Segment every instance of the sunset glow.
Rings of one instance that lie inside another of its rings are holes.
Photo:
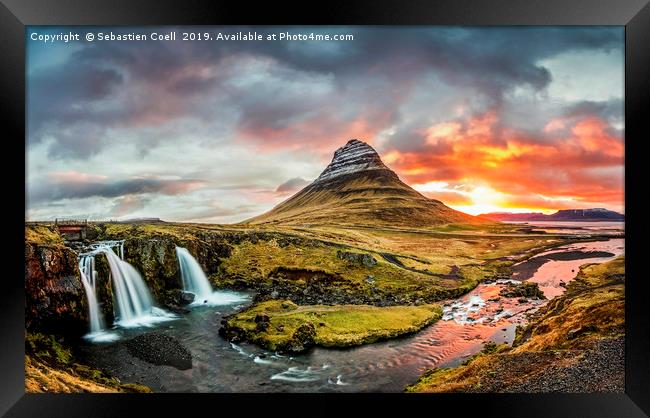
[[[265,212],[316,178],[329,162],[334,151],[353,137],[372,145],[387,166],[415,190],[471,215],[497,211],[550,213],[560,209],[605,208],[624,213],[623,31],[619,28],[422,28],[344,28],[355,33],[354,41],[334,43],[185,43],[181,49],[174,42],[90,44],[86,43],[28,44],[28,219],[54,219],[61,213],[92,218],[155,216],[171,220],[206,222],[234,222]],[[581,64],[578,69],[572,54],[579,54]]]

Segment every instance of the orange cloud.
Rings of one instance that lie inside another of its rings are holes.
[[[471,186],[488,188],[478,199],[470,193],[460,194],[452,190],[427,191],[428,195],[465,209],[471,212],[473,204],[478,211],[479,206],[521,209],[528,208],[541,210],[602,206],[617,210],[623,210],[623,170],[624,144],[604,120],[591,116],[570,123],[556,119],[548,122],[544,131],[554,133],[568,129],[562,138],[531,137],[525,133],[498,126],[500,121],[495,113],[490,112],[463,121],[453,121],[434,124],[426,132],[426,144],[436,146],[416,151],[389,150],[386,161],[409,184],[424,185],[437,182],[462,183]],[[451,146],[440,147],[444,143]]]

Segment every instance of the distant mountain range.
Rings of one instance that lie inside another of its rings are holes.
[[[384,164],[375,150],[369,145],[359,140],[353,139],[335,151],[332,161],[316,180],[268,212],[243,222],[249,224],[300,225],[318,224],[323,225],[339,225],[424,227],[452,223],[488,223],[489,221],[454,210],[440,201],[428,198],[401,181],[397,175]]]
[[[507,213],[503,212],[495,213],[491,213],[479,215],[480,218],[496,221],[586,221],[624,221],[626,217],[622,214],[602,208],[594,208],[590,209],[574,209],[560,210],[555,213],[548,215],[541,213]]]
[[[132,218],[119,221],[116,222],[118,223],[164,223],[166,222],[157,217],[142,217],[140,218]]]

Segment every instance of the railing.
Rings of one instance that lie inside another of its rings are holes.
[[[89,223],[87,219],[80,220],[82,219],[60,219],[56,218],[53,225],[57,226],[61,225],[62,226],[85,226]]]

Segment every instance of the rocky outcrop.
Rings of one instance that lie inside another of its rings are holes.
[[[175,242],[170,239],[127,238],[124,243],[124,248],[125,260],[131,264],[141,273],[143,278],[153,295],[159,300],[164,296],[165,290],[172,289],[176,289],[182,287],[179,269],[175,247]]]
[[[219,333],[228,340],[234,342],[248,341],[268,350],[287,352],[303,352],[315,346],[340,348],[372,343],[378,341],[397,337],[417,331],[437,320],[442,316],[442,309],[435,305],[407,306],[381,308],[365,305],[339,305],[335,306],[313,305],[299,306],[289,301],[269,301],[253,305],[243,311],[224,317]]]
[[[315,181],[317,182],[327,180],[344,174],[348,174],[361,171],[380,169],[389,169],[384,164],[378,154],[372,147],[365,143],[356,139],[352,139],[346,143],[346,145],[336,150],[333,158],[331,162]]]
[[[192,357],[191,352],[176,339],[170,336],[157,332],[149,332],[135,337],[125,342],[125,344],[130,354],[140,359],[156,365],[168,365],[176,368],[180,370],[186,370],[192,368]]]
[[[176,252],[176,246],[184,247],[195,257],[208,276],[218,271],[222,259],[230,254],[231,248],[228,235],[218,234],[201,233],[196,235],[196,239],[178,239],[172,236],[146,237],[131,237],[125,236],[124,248],[125,260],[134,266],[141,274],[155,298],[162,303],[166,303],[166,291],[182,288],[180,269]]]
[[[368,268],[374,267],[377,263],[377,260],[369,254],[356,253],[338,250],[336,254],[339,259],[347,260],[349,263],[353,264],[362,265]]]
[[[87,306],[84,289],[81,283],[78,267],[77,256],[72,250],[63,246],[50,246],[27,243],[25,247],[25,296],[26,300],[25,321],[27,329],[40,328],[47,328],[51,330],[66,333],[85,330],[87,319]]]
[[[500,295],[504,297],[511,298],[519,297],[520,298],[525,298],[546,299],[545,295],[539,288],[538,284],[533,282],[524,282],[520,283],[509,283],[500,291]]]
[[[291,335],[276,344],[270,346],[263,341],[255,338],[257,334],[262,333],[270,326],[270,320],[268,316],[258,315],[259,319],[255,318],[257,325],[254,331],[250,331],[238,326],[234,325],[227,320],[222,320],[222,327],[218,330],[219,334],[227,340],[234,343],[248,341],[254,341],[264,347],[270,349],[280,352],[291,353],[299,353],[307,350],[315,345],[316,330],[314,325],[310,322],[303,323],[296,328]]]

